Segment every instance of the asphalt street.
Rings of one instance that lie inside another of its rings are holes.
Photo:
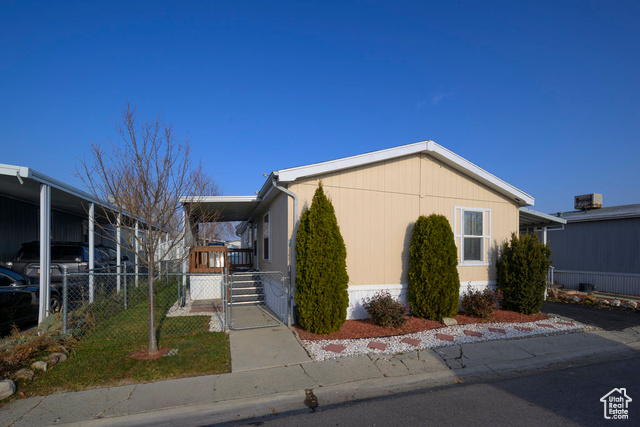
[[[546,426],[599,425],[638,425],[640,413],[640,356],[634,358],[575,367],[568,364],[560,370],[544,370],[538,373],[473,383],[462,382],[456,385],[358,402],[322,408],[322,401],[316,412],[308,411],[289,416],[275,415],[265,419],[257,419],[234,425],[285,426],[381,426],[420,425],[457,426],[465,425],[518,426],[542,425]],[[628,395],[634,400],[629,404],[629,420],[608,420],[604,418],[604,405],[599,399],[614,388],[626,388]]]
[[[555,302],[544,302],[540,312],[547,313],[553,313],[576,320],[577,321],[611,331],[614,330],[619,330],[640,325],[640,312],[633,312],[620,309],[616,309],[603,307],[591,307],[575,304]]]

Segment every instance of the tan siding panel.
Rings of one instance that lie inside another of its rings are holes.
[[[418,154],[322,176],[325,190],[333,201],[339,225],[347,246],[348,271],[351,285],[394,284],[407,282],[408,256],[412,226],[419,215],[441,214],[448,218],[453,228],[457,207],[491,209],[491,247],[492,253],[491,262],[495,261],[495,250],[512,232],[518,230],[518,208],[509,200],[460,173],[424,154]],[[298,195],[300,208],[309,207],[320,177],[312,177],[295,182],[290,188]],[[495,280],[495,268],[486,266],[459,266],[461,282]],[[461,242],[456,238],[458,248]]]

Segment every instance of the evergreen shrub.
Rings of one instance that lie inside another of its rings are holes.
[[[338,331],[346,320],[346,313],[349,301],[347,289],[349,279],[346,267],[346,247],[338,225],[333,206],[325,194],[321,182],[313,198],[311,207],[302,213],[298,227],[296,238],[296,281],[295,300],[297,308],[297,322],[305,329],[316,334],[327,334]]]
[[[544,298],[544,293],[547,283],[547,275],[551,262],[550,258],[551,252],[548,246],[540,242],[537,235],[523,234],[518,236],[513,232],[510,238],[502,247],[496,263],[498,287],[503,293],[502,308],[524,314],[534,314],[539,312]]]
[[[458,260],[456,247],[453,233],[447,218],[441,215],[432,214],[428,217],[420,216],[416,222],[413,229],[410,246],[408,297],[412,313],[419,317],[439,321],[446,317],[452,317],[456,315],[459,303],[459,293],[460,283],[457,268]]]

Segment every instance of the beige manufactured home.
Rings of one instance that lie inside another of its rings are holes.
[[[253,248],[253,268],[261,270],[283,272],[295,284],[295,239],[297,222],[302,210],[309,207],[320,180],[335,209],[338,223],[346,244],[350,302],[348,318],[368,317],[361,305],[362,299],[384,289],[406,300],[408,277],[409,246],[413,224],[420,215],[441,214],[448,218],[454,232],[459,254],[459,270],[462,292],[469,286],[484,287],[496,283],[495,256],[500,245],[522,225],[519,208],[533,204],[534,198],[434,142],[430,140],[316,164],[274,171],[269,176],[257,196],[203,198],[201,202],[219,210],[224,220],[242,221],[237,230],[244,248]]]

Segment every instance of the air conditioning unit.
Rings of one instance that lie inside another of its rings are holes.
[[[602,201],[603,199],[602,194],[594,193],[589,194],[574,196],[574,207],[576,210],[597,209],[602,208],[603,204]]]

